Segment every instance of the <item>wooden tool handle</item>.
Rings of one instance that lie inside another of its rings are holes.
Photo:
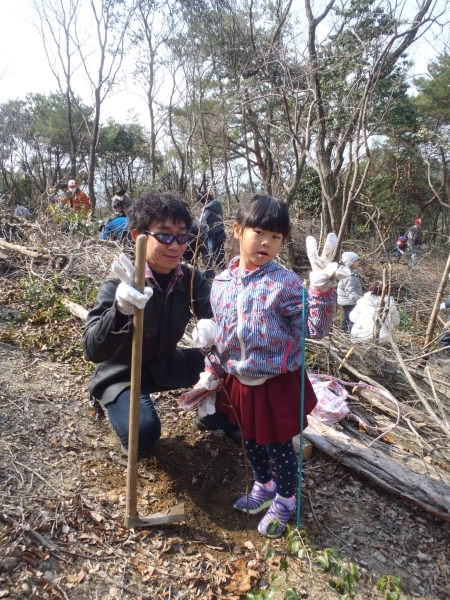
[[[134,312],[133,323],[132,355],[131,372],[130,406],[129,421],[128,456],[126,502],[126,509],[124,521],[126,527],[131,528],[137,525],[139,519],[137,511],[138,446],[141,376],[144,309],[135,308]],[[142,293],[144,289],[145,278],[147,235],[138,235],[136,243],[135,278],[134,287]]]

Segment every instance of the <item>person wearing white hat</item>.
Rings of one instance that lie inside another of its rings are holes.
[[[68,184],[68,188],[66,194],[67,204],[75,211],[79,211],[83,208],[87,213],[91,208],[89,199],[85,192],[78,188],[75,180],[69,180]]]
[[[351,270],[351,276],[347,279],[340,281],[337,288],[337,299],[338,305],[342,307],[343,311],[343,316],[341,326],[343,331],[348,332],[353,325],[349,318],[350,312],[354,309],[359,298],[363,296],[362,284],[358,274],[359,260],[359,256],[353,252],[343,252],[341,260],[343,265]]]

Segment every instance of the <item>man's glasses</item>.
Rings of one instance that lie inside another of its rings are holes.
[[[183,245],[187,243],[189,237],[189,233],[185,233],[177,235],[169,234],[170,233],[156,232],[142,230],[144,233],[152,235],[159,242],[166,245],[170,245],[175,239],[179,245]]]

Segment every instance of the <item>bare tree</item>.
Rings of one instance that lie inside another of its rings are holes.
[[[96,155],[99,137],[100,127],[101,108],[104,101],[117,83],[123,60],[125,37],[135,10],[135,5],[130,5],[126,3],[118,3],[113,0],[89,0],[90,11],[94,26],[94,35],[86,37],[86,23],[79,18],[75,19],[73,39],[90,88],[93,105],[92,114],[85,115],[85,123],[89,133],[90,148],[88,170],[88,178],[89,194],[93,212],[96,206],[96,197],[94,183],[95,177]]]
[[[39,20],[34,23],[41,38],[49,66],[56,80],[61,95],[65,98],[67,110],[67,128],[70,153],[70,168],[69,177],[74,178],[77,171],[77,159],[78,149],[77,134],[79,130],[74,123],[73,114],[74,103],[72,83],[74,74],[81,64],[77,59],[77,50],[72,37],[72,31],[77,20],[80,9],[80,0],[31,0],[31,5],[36,12]]]

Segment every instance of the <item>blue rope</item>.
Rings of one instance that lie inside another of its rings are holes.
[[[298,476],[297,512],[297,530],[300,526],[301,508],[301,492],[302,478],[303,456],[303,433],[304,411],[305,379],[306,375],[305,358],[306,319],[306,289],[303,284],[302,291],[302,323],[301,354],[303,363],[302,367],[301,378],[300,410],[300,449],[299,453]]]

